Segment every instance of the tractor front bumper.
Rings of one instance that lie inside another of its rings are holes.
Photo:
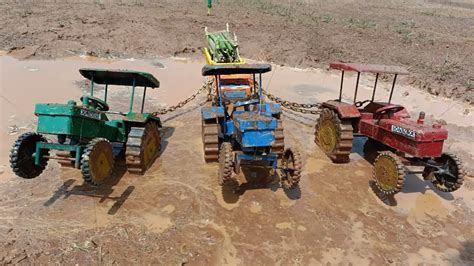
[[[79,145],[72,145],[55,143],[39,142],[37,144],[36,142],[35,163],[36,165],[40,165],[41,150],[53,150],[68,151],[75,152],[74,165],[75,169],[80,167],[80,163],[82,152],[83,147]],[[48,157],[52,159],[54,158],[52,157]]]

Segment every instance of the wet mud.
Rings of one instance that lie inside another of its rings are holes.
[[[201,63],[164,59],[160,62],[164,68],[141,61],[99,62],[76,59],[60,61],[59,65],[64,75],[53,75],[47,80],[49,85],[38,82],[28,83],[28,88],[11,89],[13,85],[30,79],[31,72],[41,75],[52,61],[16,61],[10,58],[1,57],[3,67],[7,61],[12,67],[2,73],[22,73],[23,77],[7,75],[2,82],[2,94],[25,113],[6,109],[2,97],[2,146],[1,155],[4,171],[0,176],[0,263],[45,264],[49,263],[118,264],[264,265],[281,264],[387,264],[391,263],[468,264],[473,262],[474,210],[473,180],[468,177],[466,186],[453,193],[439,193],[419,176],[409,175],[404,190],[391,199],[380,198],[370,185],[372,165],[363,158],[363,141],[356,141],[350,164],[334,165],[313,143],[314,117],[285,112],[283,117],[286,146],[298,149],[303,155],[303,175],[298,189],[286,191],[272,181],[243,189],[238,195],[228,194],[219,187],[217,177],[218,164],[204,164],[202,151],[199,104],[206,99],[203,95],[182,110],[163,116],[163,149],[161,155],[144,175],[128,175],[122,161],[118,163],[112,179],[97,189],[84,184],[79,171],[60,167],[53,161],[41,176],[31,180],[23,180],[13,176],[6,164],[8,147],[18,134],[34,127],[32,104],[53,99],[62,103],[83,93],[75,83],[82,80],[76,69],[83,66],[94,67],[129,68],[151,72],[161,81],[162,87],[150,93],[150,108],[174,104],[194,92],[203,80],[200,74]],[[266,77],[267,89],[280,96],[297,101],[320,101],[337,89],[338,78],[331,73],[278,68],[273,76]],[[292,86],[302,87],[313,83],[324,84],[327,92],[304,90],[304,98]],[[31,120],[31,126],[8,133],[6,126]],[[110,106],[121,106],[126,96],[114,91],[116,97]],[[14,91],[36,91],[43,91],[32,99]],[[424,105],[421,99],[407,98],[404,102],[408,105]],[[465,107],[453,102],[454,113]],[[461,125],[466,118],[460,113],[457,119]],[[403,88],[394,97],[402,100]],[[28,70],[25,66],[38,68],[37,72]],[[187,74],[185,79],[177,77]],[[466,152],[472,156],[472,149]]]

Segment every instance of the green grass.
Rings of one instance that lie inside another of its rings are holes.
[[[364,29],[373,28],[377,26],[377,25],[374,21],[366,19],[358,19],[350,18],[348,21],[349,27],[351,28],[355,28]]]
[[[324,15],[321,17],[321,21],[325,23],[329,23],[333,21],[334,21],[334,17],[330,15]]]
[[[402,41],[405,43],[411,43],[412,41],[413,35],[414,37],[413,29],[415,26],[415,22],[412,20],[408,21],[405,21],[401,22],[396,25],[395,26],[394,31],[398,34],[402,36]]]

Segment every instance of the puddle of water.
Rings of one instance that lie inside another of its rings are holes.
[[[144,60],[114,60],[83,56],[78,56],[57,60],[27,60],[21,61],[8,56],[0,56],[0,75],[2,79],[0,85],[0,126],[1,130],[0,135],[3,140],[0,144],[0,164],[6,165],[8,161],[8,152],[11,144],[17,137],[18,133],[8,134],[8,126],[16,126],[21,131],[34,130],[34,107],[36,103],[64,103],[71,99],[78,101],[86,88],[80,89],[76,83],[85,81],[83,77],[78,73],[78,69],[83,67],[94,68],[127,69],[149,72],[160,80],[161,87],[154,90],[148,90],[145,111],[150,112],[176,103],[192,94],[205,79],[200,75],[203,62],[180,58]],[[325,101],[337,97],[338,93],[340,78],[337,72],[330,72],[319,69],[308,69],[304,70],[278,66],[274,66],[274,71],[270,74],[264,76],[264,88],[285,99],[309,103]],[[435,97],[408,86],[398,86],[393,97],[393,102],[404,104],[408,109],[414,112],[422,110],[436,118],[440,118],[460,126],[472,125],[474,111],[470,111],[468,115],[463,114],[464,110],[473,108],[463,104],[447,99]],[[110,91],[111,109],[127,108],[129,97],[129,89],[117,89],[111,86]],[[370,98],[371,92],[369,85],[375,78],[371,75],[362,75],[358,99]],[[344,83],[344,98],[352,98],[356,76],[347,74]],[[387,99],[389,92],[385,89],[390,87],[390,83],[380,82],[377,94],[377,99]],[[310,171],[318,171],[319,162],[309,163]],[[183,123],[175,121],[175,127],[184,127]],[[410,92],[407,97],[401,95],[406,91]],[[135,101],[140,102],[142,96],[137,96]],[[464,149],[467,153],[472,154],[472,150]],[[97,90],[98,97],[103,92]]]

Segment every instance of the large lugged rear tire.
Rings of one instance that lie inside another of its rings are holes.
[[[40,175],[46,167],[48,159],[43,156],[49,155],[49,151],[42,150],[40,164],[36,166],[35,162],[36,142],[48,142],[42,135],[32,132],[28,132],[20,135],[13,145],[10,154],[10,165],[13,171],[17,176],[28,179],[34,178]]]
[[[327,108],[322,109],[315,128],[315,142],[334,163],[347,163],[350,161],[349,156],[352,149],[353,134],[352,121],[349,119],[340,119],[336,113],[332,110]]]
[[[237,189],[239,187],[239,183],[234,174],[234,156],[232,146],[230,142],[223,142],[220,148],[219,157],[219,171],[218,175],[219,179],[219,183],[223,188],[227,188],[233,190]]]
[[[219,157],[219,135],[218,137],[219,129],[219,123],[215,120],[202,120],[202,134],[203,150],[205,162],[209,163],[210,162],[217,162]]]
[[[111,144],[107,139],[103,138],[95,138],[90,141],[87,145],[81,158],[81,172],[83,176],[84,181],[92,186],[96,186],[101,184],[107,179],[111,176],[113,169],[114,161],[113,148]]]
[[[373,177],[376,185],[380,191],[387,195],[392,195],[398,193],[403,187],[405,179],[405,173],[403,164],[400,159],[397,155],[389,151],[385,151],[380,153],[375,160],[373,168]]]
[[[132,127],[129,133],[127,141],[125,154],[127,167],[129,172],[134,173],[142,174],[148,169],[158,156],[161,148],[161,138],[158,125],[154,122],[149,122],[143,127]]]
[[[294,151],[290,148],[287,148],[283,154],[282,163],[284,170],[283,176],[281,178],[282,187],[285,189],[293,189],[297,187],[299,183],[301,178],[302,168],[302,159],[300,154],[298,151]]]

